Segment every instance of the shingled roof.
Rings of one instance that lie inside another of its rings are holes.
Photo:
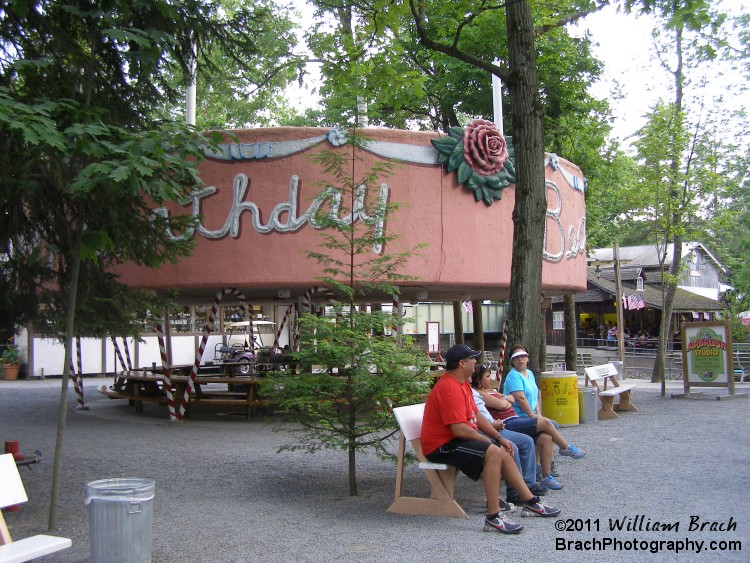
[[[619,258],[622,266],[637,266],[651,270],[659,268],[659,257],[655,244],[631,246],[619,247]],[[726,274],[727,270],[714,254],[709,251],[704,245],[698,242],[687,242],[682,244],[681,256],[684,258],[692,253],[695,249],[700,248],[715,264],[720,271]],[[613,248],[594,248],[587,259],[590,264],[613,262]],[[665,266],[671,266],[673,259],[674,244],[670,244],[666,247]]]
[[[722,311],[726,308],[723,304],[714,300],[682,289],[677,288],[673,305],[673,313],[710,312]],[[588,290],[575,296],[577,303],[579,295],[587,297],[581,301],[600,301],[603,299],[590,299],[595,295],[606,295],[605,299],[614,299],[616,292],[614,282],[597,276],[590,271],[587,278]],[[645,285],[643,291],[638,292],[646,305],[658,309],[663,309],[661,288]],[[633,288],[625,285],[622,292],[628,297],[637,291]]]
[[[620,270],[621,281],[634,281],[639,277],[640,277],[643,270],[640,266],[622,266]],[[610,281],[615,281],[615,272],[614,267],[608,267],[604,268],[600,268],[599,275],[600,277]]]
[[[610,280],[603,276],[601,270],[598,277],[594,268],[589,267],[587,278],[587,290],[574,295],[575,303],[596,303],[604,301],[612,301],[616,293],[614,279]],[[714,300],[677,287],[672,313],[713,312],[723,311],[726,307],[721,303]],[[647,307],[662,309],[662,296],[660,287],[645,285],[644,289],[638,292]],[[636,292],[634,283],[626,282],[621,284],[623,293],[628,297]],[[556,296],[551,298],[554,304],[562,301],[562,297]]]

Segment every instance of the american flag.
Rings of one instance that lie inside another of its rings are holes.
[[[645,304],[639,294],[635,293],[628,298],[629,304],[629,310],[636,310],[644,308]]]
[[[463,307],[467,314],[468,313],[472,313],[473,311],[473,305],[471,301],[463,301],[462,303]]]

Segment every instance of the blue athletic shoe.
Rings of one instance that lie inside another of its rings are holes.
[[[552,475],[548,475],[548,476],[544,478],[541,482],[541,484],[549,489],[555,490],[559,490],[563,488],[563,485],[558,482]]]
[[[578,448],[572,444],[569,444],[567,449],[563,450],[562,448],[559,452],[561,456],[565,456],[572,457],[575,459],[579,459],[585,457],[586,453],[582,451]]]

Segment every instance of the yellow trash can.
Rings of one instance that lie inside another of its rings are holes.
[[[541,403],[542,415],[557,422],[561,427],[568,426],[575,426],[579,424],[578,380],[576,371],[553,371],[541,373]]]

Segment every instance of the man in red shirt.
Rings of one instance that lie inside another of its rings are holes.
[[[483,530],[505,533],[519,533],[524,526],[513,522],[500,513],[499,489],[501,476],[516,490],[524,503],[522,515],[552,517],[560,514],[560,509],[545,505],[529,491],[514,461],[512,443],[500,437],[499,432],[483,417],[479,416],[469,383],[480,353],[461,343],[450,348],[445,355],[446,372],[433,387],[426,401],[420,440],[424,455],[430,461],[455,466],[473,480],[483,479],[487,501],[487,514]]]

